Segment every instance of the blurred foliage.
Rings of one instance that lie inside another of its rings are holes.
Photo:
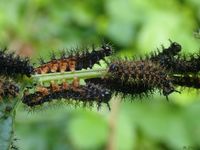
[[[31,56],[34,62],[40,56],[48,59],[50,50],[59,50],[65,48],[71,48],[82,44],[91,43],[98,43],[103,39],[112,43],[118,55],[126,56],[139,55],[144,55],[149,52],[154,50],[162,44],[169,46],[168,39],[178,42],[183,46],[183,52],[187,53],[192,52],[196,52],[199,48],[199,40],[194,38],[193,32],[198,29],[198,25],[200,20],[200,0],[170,0],[166,1],[160,0],[101,0],[97,1],[91,0],[59,0],[55,1],[43,0],[15,0],[3,1],[0,1],[0,34],[2,47],[7,46],[12,50],[16,50],[20,55]],[[136,100],[131,103],[127,100],[121,102],[118,108],[115,108],[115,99],[112,100],[112,108],[117,109],[114,120],[112,116],[113,112],[109,112],[104,108],[98,112],[95,110],[75,109],[67,107],[55,108],[42,112],[28,113],[22,106],[18,108],[16,115],[16,135],[19,140],[17,144],[21,150],[55,150],[78,149],[108,149],[110,142],[114,137],[114,147],[121,150],[138,149],[160,150],[161,149],[198,149],[195,147],[200,147],[200,121],[198,117],[200,113],[200,104],[198,92],[185,90],[180,94],[174,94],[170,96],[170,103],[166,102],[165,98],[156,94],[147,100]],[[111,122],[113,119],[116,127],[112,130]],[[114,132],[114,136],[110,135]]]

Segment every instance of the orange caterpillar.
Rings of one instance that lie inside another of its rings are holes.
[[[50,61],[50,62],[42,64],[42,65],[34,69],[34,72],[38,73],[36,74],[40,74],[53,73],[58,72],[73,71],[75,70],[76,62],[75,58],[66,58],[58,60],[56,59]]]
[[[98,63],[99,61],[99,60],[103,59],[107,56],[111,55],[112,53],[112,48],[111,46],[107,44],[103,44],[101,47],[96,49],[93,47],[91,52],[87,51],[89,50],[87,48],[86,50],[81,52],[77,52],[76,54],[70,54],[69,56],[65,56],[65,53],[61,55],[61,57],[57,59],[53,53],[51,60],[48,62],[44,62],[42,59],[41,61],[41,65],[33,70],[37,74],[42,74],[59,72],[72,71],[90,68],[92,68],[94,64]]]

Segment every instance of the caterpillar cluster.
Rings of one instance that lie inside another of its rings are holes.
[[[115,59],[111,59],[111,62],[106,62],[108,66],[107,74],[101,78],[86,79],[86,85],[76,86],[72,84],[67,84],[64,81],[62,84],[56,85],[52,84],[48,87],[37,87],[36,92],[32,93],[25,93],[23,98],[23,102],[30,107],[43,104],[45,102],[50,101],[54,99],[73,99],[79,102],[89,102],[93,103],[95,100],[99,105],[103,102],[108,103],[110,96],[114,93],[123,93],[123,95],[129,95],[142,97],[151,95],[155,90],[159,90],[168,100],[168,95],[174,92],[180,92],[175,89],[176,86],[190,86],[184,83],[185,78],[178,79],[171,75],[178,73],[185,74],[190,68],[191,72],[197,72],[199,69],[196,67],[200,65],[199,58],[192,55],[189,60],[179,54],[181,50],[181,45],[175,42],[170,42],[170,46],[167,48],[162,47],[162,51],[157,52],[152,54],[144,59],[137,60],[133,59],[125,59],[119,58]],[[54,54],[49,62],[42,62],[42,65],[34,69],[35,74],[42,74],[58,72],[62,72],[78,70],[90,68],[101,59],[112,54],[112,49],[110,45],[103,44],[98,50],[93,48],[91,52],[87,50],[81,53],[71,54],[66,56],[63,54],[57,59]],[[108,90],[109,96],[105,98],[106,93],[104,92]],[[93,87],[92,89],[89,87]]]
[[[86,82],[91,82],[97,84],[101,84],[106,87],[116,92],[120,92],[124,94],[130,94],[133,96],[143,96],[143,95],[147,96],[153,93],[155,89],[162,90],[163,95],[167,97],[170,94],[174,92],[179,92],[174,88],[177,86],[189,87],[196,88],[200,88],[200,80],[197,74],[200,70],[200,54],[193,54],[189,55],[189,58],[184,55],[180,55],[181,49],[181,45],[175,42],[170,42],[170,46],[167,48],[162,47],[162,51],[157,52],[152,54],[144,59],[136,60],[130,60],[119,58],[116,60],[112,60],[110,64],[108,64],[108,75],[102,78],[87,79]],[[179,76],[174,76],[174,74],[179,74]],[[189,76],[190,72],[194,75]]]
[[[36,87],[36,91],[33,93],[29,93],[29,89],[25,90],[24,95],[22,101],[25,104],[31,107],[38,106],[36,105],[41,105],[46,102],[49,102],[53,100],[57,100],[66,99],[66,101],[73,100],[77,102],[82,102],[85,106],[88,102],[90,104],[88,105],[93,105],[95,101],[96,102],[99,109],[102,103],[106,103],[109,109],[110,109],[109,103],[108,103],[111,98],[111,93],[109,89],[103,88],[99,85],[96,85],[92,83],[88,83],[85,85],[79,85],[79,81],[76,79],[70,84],[68,84],[68,83],[64,81],[60,84],[55,84],[57,83],[52,82],[49,87],[42,86],[38,86]]]
[[[0,100],[6,98],[14,98],[18,96],[19,92],[19,88],[13,81],[4,79],[3,77],[0,77]]]
[[[139,97],[148,96],[152,94],[156,90],[154,89],[162,90],[163,95],[167,96],[173,92],[178,92],[174,89],[171,78],[168,75],[169,70],[167,69],[172,68],[170,64],[172,59],[181,51],[181,45],[175,42],[170,41],[170,45],[167,49],[162,46],[162,51],[158,51],[157,53],[153,53],[148,56],[144,59],[137,60],[133,59],[124,59],[120,58],[114,59],[108,65],[108,75],[102,78],[87,79],[86,82],[91,82],[95,84],[100,84],[108,88],[113,92],[119,92],[126,96],[128,94],[134,97]]]
[[[0,50],[0,75],[12,77],[18,75],[25,75],[29,77],[30,77],[33,72],[33,67],[30,63],[29,59],[27,58],[22,58],[19,56],[17,56],[13,53],[8,53],[7,54],[6,49],[2,49],[4,50]]]
[[[200,69],[200,55],[190,55],[189,59],[185,56],[179,54],[182,48],[179,43],[170,41],[170,46],[166,48],[162,47],[162,50],[151,54],[145,58],[139,60],[133,59],[113,58],[110,62],[106,62],[108,66],[107,72],[105,76],[101,78],[86,79],[86,85],[79,85],[79,82],[75,81],[71,84],[64,81],[60,84],[52,83],[48,86],[37,86],[35,91],[31,93],[29,89],[25,90],[22,102],[28,106],[33,107],[57,99],[72,99],[78,102],[88,103],[93,104],[95,101],[100,108],[101,103],[106,103],[109,107],[108,103],[113,93],[123,93],[123,95],[131,95],[134,97],[139,96],[139,97],[152,95],[155,90],[159,90],[166,97],[174,92],[179,92],[174,88],[177,86],[182,86],[198,88],[197,80],[199,78],[189,77],[185,74],[192,73],[196,74]],[[103,44],[98,48],[91,47],[93,48],[90,52],[87,47],[85,50],[67,53],[63,52],[59,58],[56,58],[54,53],[50,60],[46,62],[41,58],[41,65],[35,68],[31,66],[27,58],[23,59],[18,56],[14,56],[12,53],[8,54],[3,51],[0,52],[0,73],[4,75],[11,75],[20,74],[29,76],[36,74],[46,74],[50,73],[74,71],[85,69],[92,68],[94,64],[99,63],[100,60],[105,60],[105,57],[113,54],[112,47],[108,44]],[[180,74],[181,78],[179,77],[173,76],[173,74]],[[188,85],[190,81],[192,85]],[[2,69],[3,66],[6,69]]]
[[[90,68],[92,68],[94,64],[98,63],[99,61],[99,60],[103,59],[107,56],[109,56],[111,55],[113,50],[112,49],[111,45],[107,44],[102,44],[102,46],[98,48],[95,49],[93,45],[92,50],[93,51],[89,51],[87,47],[85,50],[78,52],[67,54],[67,56],[65,52],[61,54],[60,58],[56,58],[54,54],[52,56],[50,61],[46,62],[43,61],[45,60],[41,60],[41,65],[35,68],[34,71],[37,74],[41,74],[58,72],[62,72],[78,70]]]

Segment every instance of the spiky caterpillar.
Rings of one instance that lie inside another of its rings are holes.
[[[96,84],[89,83],[84,86],[85,85],[75,85],[79,83],[67,84],[66,82],[62,82],[64,83],[58,85],[56,84],[52,84],[48,87],[38,87],[36,92],[32,93],[30,93],[26,91],[24,94],[22,102],[27,105],[31,107],[38,106],[36,105],[41,105],[46,102],[51,102],[49,101],[55,100],[66,99],[66,101],[69,101],[71,99],[76,101],[77,102],[83,102],[84,106],[85,105],[88,103],[91,105],[93,105],[95,101],[96,102],[98,106],[98,109],[101,105],[101,103],[106,103],[109,109],[110,109],[109,103],[108,103],[111,98],[111,93],[109,89],[103,88],[99,85],[94,85]]]
[[[179,55],[175,57],[171,57],[170,60],[167,56],[166,58],[168,59],[163,60],[162,63],[159,63],[172,73],[175,74],[197,74],[200,70],[200,54],[189,54],[191,55],[186,56],[188,55]]]
[[[160,64],[160,65],[164,67],[168,70],[175,74],[188,74],[192,73],[195,74],[199,72],[200,70],[200,54],[191,54],[187,56],[185,55],[180,55],[179,53],[181,50],[181,45],[175,42],[171,42],[170,46],[168,48],[164,48],[164,46],[162,51],[154,54],[151,54],[149,58],[148,56],[147,59]]]
[[[166,70],[158,64],[151,62],[153,61],[145,60],[140,60],[136,61],[130,60],[117,60],[115,61],[111,61],[113,62],[109,65],[108,76],[113,80],[119,82],[126,85],[142,85],[143,87],[154,88],[162,90],[164,96],[168,96],[172,92],[176,91],[173,86],[170,78],[168,75]]]
[[[183,87],[193,88],[198,89],[200,88],[200,77],[196,76],[188,76],[190,75],[178,76],[174,75],[173,77],[173,81],[172,82],[176,85]]]
[[[159,63],[161,67],[162,66],[164,67],[168,70],[171,70],[174,65],[177,65],[172,63],[174,62],[172,61],[176,60],[176,57],[181,50],[181,45],[176,42],[174,42],[170,41],[170,46],[168,48],[164,48],[164,46],[162,46],[162,50],[161,52],[159,51],[156,53],[154,53],[147,57],[146,59],[153,61],[151,62]]]
[[[192,73],[193,74],[197,74],[200,70],[200,54],[191,54],[188,56],[184,55],[180,55],[176,58],[174,58],[171,62],[171,69],[173,73],[182,74],[188,74]]]
[[[18,75],[27,75],[29,78],[33,71],[33,68],[28,58],[21,58],[21,57],[16,55],[13,53],[6,53],[6,49],[2,50],[0,50],[0,75],[8,76],[12,77]]]
[[[106,87],[112,90],[117,92],[121,92],[125,94],[138,95],[138,96],[147,95],[152,92],[156,89],[162,91],[163,95],[167,97],[167,96],[173,92],[177,92],[174,88],[171,79],[168,75],[166,70],[158,64],[155,63],[149,60],[123,60],[119,58],[118,60],[113,60],[109,65],[108,73],[107,76],[102,79],[89,79],[85,81],[102,84],[106,85]]]
[[[92,47],[92,51],[90,53],[87,47],[84,51],[80,51],[66,55],[65,53],[62,53],[60,58],[57,59],[54,54],[53,56],[52,54],[51,60],[47,62],[44,62],[42,59],[41,62],[42,62],[40,66],[36,68],[35,69],[35,73],[38,74],[52,73],[57,72],[61,72],[78,70],[90,68],[92,68],[93,65],[99,62],[99,60],[103,59],[107,56],[111,55],[112,53],[112,48],[111,46],[107,44],[103,44],[101,47],[94,49],[96,48]]]
[[[2,77],[0,79],[0,99],[9,98],[7,97],[13,98],[17,97],[19,92],[19,88],[13,81],[6,79]]]
[[[105,87],[109,89],[113,92],[119,92],[123,94],[124,95],[129,94],[135,97],[149,96],[151,94],[157,89],[161,91],[162,91],[163,95],[167,97],[167,96],[173,92],[178,92],[174,89],[171,78],[168,76],[167,72],[164,68],[157,64],[156,64],[149,60],[125,60],[119,59],[112,61],[109,65],[108,73],[105,77],[101,78],[87,79],[86,82],[91,82],[95,84],[101,84]]]
[[[99,78],[85,79],[86,83],[88,82],[101,85],[103,87],[105,87],[111,90],[113,94],[114,92],[115,94],[119,93],[123,95],[123,96],[130,95],[135,98],[140,97],[138,98],[146,97],[150,96],[155,90],[154,87],[151,87],[147,85],[141,84],[132,84],[119,81],[121,80],[110,79],[112,78],[102,77],[104,78]]]
[[[170,41],[170,46],[167,48],[166,49],[163,45],[162,47],[162,51],[159,51],[159,49],[157,53],[155,52],[150,55],[150,60],[153,61],[160,62],[165,61],[165,58],[168,57],[173,57],[177,55],[178,55],[178,54],[181,50],[182,48],[180,44],[179,43]]]

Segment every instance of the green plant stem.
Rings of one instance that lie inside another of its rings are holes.
[[[6,99],[1,101],[5,104],[0,106],[0,149],[2,150],[6,150],[10,149],[12,143],[14,132],[15,113],[16,107],[18,103],[19,99],[16,98],[12,99]]]
[[[60,73],[56,73],[40,74],[32,75],[32,77],[31,77],[33,81],[36,81],[40,83],[58,80],[72,80],[76,77],[80,79],[86,79],[95,78],[99,78],[105,76],[107,72],[107,69],[89,69],[87,70],[75,71]]]
[[[13,133],[13,126],[14,118],[11,114],[10,116],[8,116],[5,118],[1,118],[0,121],[0,144],[1,150],[8,150],[12,141]]]

